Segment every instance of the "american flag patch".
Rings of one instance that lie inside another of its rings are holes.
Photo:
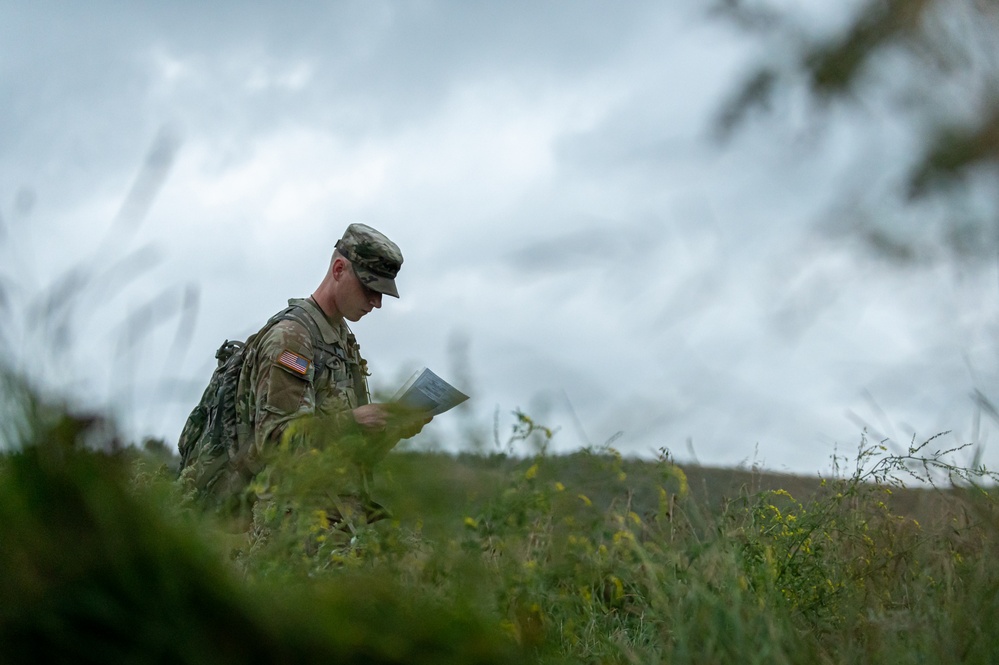
[[[277,360],[278,364],[289,369],[294,372],[304,376],[307,372],[309,368],[309,362],[306,358],[285,349],[280,355]]]

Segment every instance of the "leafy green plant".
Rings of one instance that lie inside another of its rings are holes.
[[[893,453],[888,442],[861,441],[855,460],[835,457],[832,474],[791,491],[755,478],[727,497],[695,490],[691,477],[707,477],[700,469],[679,467],[664,448],[656,461],[629,460],[608,445],[563,456],[548,455],[554,431],[519,413],[502,453],[460,456],[404,451],[388,455],[366,491],[389,512],[381,521],[338,523],[332,511],[349,512],[335,498],[358,489],[359,477],[346,444],[312,448],[288,443],[250,489],[257,499],[252,524],[195,510],[183,494],[162,446],[120,447],[108,422],[80,417],[33,397],[10,423],[20,451],[0,458],[0,594],[0,635],[5,663],[43,656],[58,660],[176,660],[182,662],[301,662],[327,659],[346,662],[799,663],[993,662],[999,654],[986,628],[999,620],[999,577],[989,557],[999,543],[993,473],[952,461],[964,447],[936,450],[940,436]],[[531,455],[511,453],[530,439]]]

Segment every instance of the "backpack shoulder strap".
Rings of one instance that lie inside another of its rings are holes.
[[[309,333],[314,351],[314,363],[317,367],[325,364],[331,354],[346,360],[346,354],[339,344],[330,344],[325,341],[315,321],[309,313],[300,305],[295,304],[288,307],[275,315],[268,320],[267,327],[283,320],[291,320],[297,322],[305,327]]]
[[[366,379],[366,371],[359,353],[353,333],[348,330],[347,339],[342,342],[326,343],[314,319],[301,305],[293,304],[273,316],[268,322],[267,327],[281,320],[292,320],[298,322],[308,330],[313,344],[314,354],[313,362],[316,367],[323,367],[331,357],[337,357],[344,363],[354,367],[350,373],[353,379],[355,395],[361,404],[367,404],[370,400]]]

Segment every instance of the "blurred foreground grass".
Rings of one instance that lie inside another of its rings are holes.
[[[999,573],[990,558],[999,543],[994,491],[977,483],[995,480],[987,470],[955,467],[915,446],[898,456],[863,442],[855,469],[825,480],[716,469],[681,468],[669,461],[625,460],[610,449],[558,457],[462,456],[411,452],[390,454],[380,472],[375,496],[394,516],[346,535],[330,533],[307,491],[294,482],[276,482],[266,489],[284,510],[270,516],[268,539],[256,542],[188,506],[173,483],[172,461],[162,449],[118,447],[107,423],[42,404],[26,390],[7,391],[5,437],[20,448],[0,460],[0,662],[352,663],[816,663],[999,662],[999,648],[990,634],[999,621]],[[335,477],[343,462],[328,451],[299,451],[282,461],[285,479]],[[899,473],[926,473],[943,470],[949,481],[940,488],[904,489],[894,480]]]

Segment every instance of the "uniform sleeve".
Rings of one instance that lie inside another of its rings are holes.
[[[308,331],[299,322],[284,320],[272,326],[259,341],[256,360],[257,368],[254,387],[255,399],[254,409],[256,413],[254,439],[255,447],[261,452],[279,441],[288,424],[295,419],[311,415],[315,412],[315,392],[313,383],[316,369],[313,365],[314,352]]]
[[[311,440],[310,446],[335,435],[353,432],[356,426],[348,404],[339,410],[324,412],[317,408],[316,377],[324,369],[314,367],[314,351],[311,337],[306,328],[296,321],[287,320],[279,322],[266,331],[259,341],[256,360],[256,374],[254,378],[255,412],[253,440],[257,455],[279,443],[286,430],[294,421],[297,434]]]

